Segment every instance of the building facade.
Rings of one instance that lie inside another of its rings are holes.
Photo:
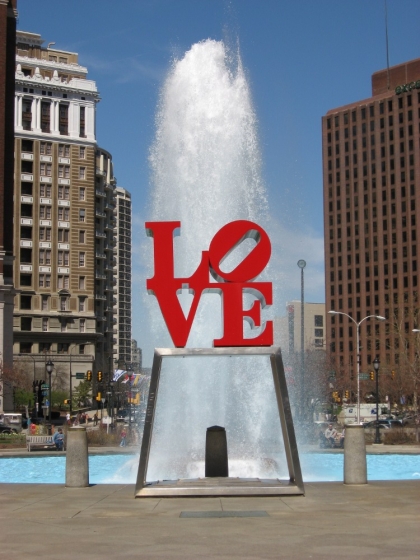
[[[301,350],[301,334],[302,330],[301,311],[301,303],[298,299],[286,303],[286,309],[287,315],[284,317],[277,317],[274,321],[275,344],[281,347],[283,354],[288,354],[299,353]],[[325,318],[325,303],[304,302],[304,351],[307,352],[314,350],[325,350],[326,325]]]
[[[14,299],[13,276],[13,191],[14,169],[14,99],[15,77],[15,59],[17,0],[0,0],[0,412],[13,410],[12,390],[7,378],[11,373],[13,368],[13,303]]]
[[[115,193],[116,193],[115,224],[114,237],[116,241],[114,249],[114,272],[116,283],[114,294],[114,315],[117,327],[114,340],[114,354],[119,363],[128,363],[132,362],[131,344],[131,196],[129,192],[121,187],[117,187]]]
[[[401,355],[400,334],[415,339],[411,329],[418,327],[418,241],[420,237],[420,223],[418,216],[420,205],[420,58],[373,74],[372,79],[372,97],[330,111],[322,118],[323,152],[325,257],[326,279],[326,309],[349,314],[360,326],[360,366],[362,372],[369,370],[376,355],[380,358],[382,373],[399,366]],[[327,338],[332,356],[337,366],[354,370],[356,365],[356,325],[342,314],[327,321]],[[385,316],[386,323],[371,319],[363,320],[369,315]],[[415,352],[413,343],[408,352]]]
[[[97,146],[95,132],[96,107],[99,97],[95,82],[86,78],[87,70],[78,64],[78,54],[42,46],[43,38],[35,33],[17,32],[15,88],[15,152],[14,251],[15,255],[14,280],[18,293],[15,297],[13,325],[14,337],[14,352],[16,361],[33,360],[34,377],[41,378],[45,375],[44,365],[47,358],[54,362],[56,375],[69,383],[68,374],[99,369],[113,371],[113,332],[115,325],[113,314],[114,271],[113,267],[115,188],[111,155]]]

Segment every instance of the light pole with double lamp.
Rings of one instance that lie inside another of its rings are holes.
[[[49,359],[47,363],[46,364],[46,370],[48,374],[49,378],[49,398],[48,415],[48,419],[51,424],[51,413],[52,401],[51,403],[52,396],[51,377],[54,366],[53,362]]]
[[[377,355],[373,361],[373,366],[375,371],[376,393],[376,428],[375,439],[374,444],[380,444],[381,442],[379,428],[379,369],[380,361]]]
[[[360,326],[366,319],[374,318],[380,321],[384,321],[387,319],[385,317],[377,315],[370,315],[365,317],[358,322],[352,317],[346,313],[333,310],[327,312],[332,315],[343,315],[349,318],[356,326],[356,355],[357,389],[357,424],[360,424]]]

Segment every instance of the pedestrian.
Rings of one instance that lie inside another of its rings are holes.
[[[120,447],[125,447],[126,445],[126,438],[127,434],[124,428],[123,429],[120,435],[121,435],[121,438]]]
[[[58,428],[58,431],[55,432],[53,436],[53,441],[56,446],[57,450],[62,451],[64,446],[64,435],[62,431],[62,428]]]
[[[70,413],[69,411],[66,415],[66,421],[67,425],[71,425],[71,418]]]
[[[94,425],[95,426],[96,426],[98,422],[98,415],[96,411],[93,417]]]

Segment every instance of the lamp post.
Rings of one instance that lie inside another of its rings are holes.
[[[306,266],[306,260],[301,259],[296,263],[301,270],[301,385],[301,390],[300,415],[302,421],[304,417],[305,403],[305,390],[304,367],[304,269]]]
[[[131,363],[128,366],[127,374],[129,378],[129,398],[130,402],[129,413],[129,423],[131,429],[132,417],[132,381],[134,374]]]
[[[346,313],[332,310],[327,312],[332,315],[343,315],[349,318],[356,326],[356,347],[357,387],[357,424],[360,424],[360,325],[366,320],[370,318],[374,318],[380,321],[384,321],[387,319],[385,317],[377,315],[370,315],[365,317],[358,322],[352,317]]]
[[[51,411],[52,401],[51,403],[52,395],[51,376],[54,366],[50,358],[46,364],[46,370],[48,374],[49,378],[49,398],[48,415],[48,419],[51,424]]]
[[[377,355],[373,361],[373,364],[375,372],[376,390],[376,428],[375,439],[374,444],[380,444],[381,442],[379,428],[379,369],[380,361]]]

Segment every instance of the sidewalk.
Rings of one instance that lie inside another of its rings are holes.
[[[366,485],[346,486],[340,483],[306,483],[306,497],[242,498],[200,498],[134,499],[134,485],[99,485],[81,489],[72,489],[59,485],[0,484],[0,533],[1,539],[0,560],[31,560],[35,558],[58,560],[149,559],[274,559],[283,558],[325,560],[352,559],[418,559],[420,546],[419,524],[420,520],[420,481],[397,481],[393,482],[373,482]]]

